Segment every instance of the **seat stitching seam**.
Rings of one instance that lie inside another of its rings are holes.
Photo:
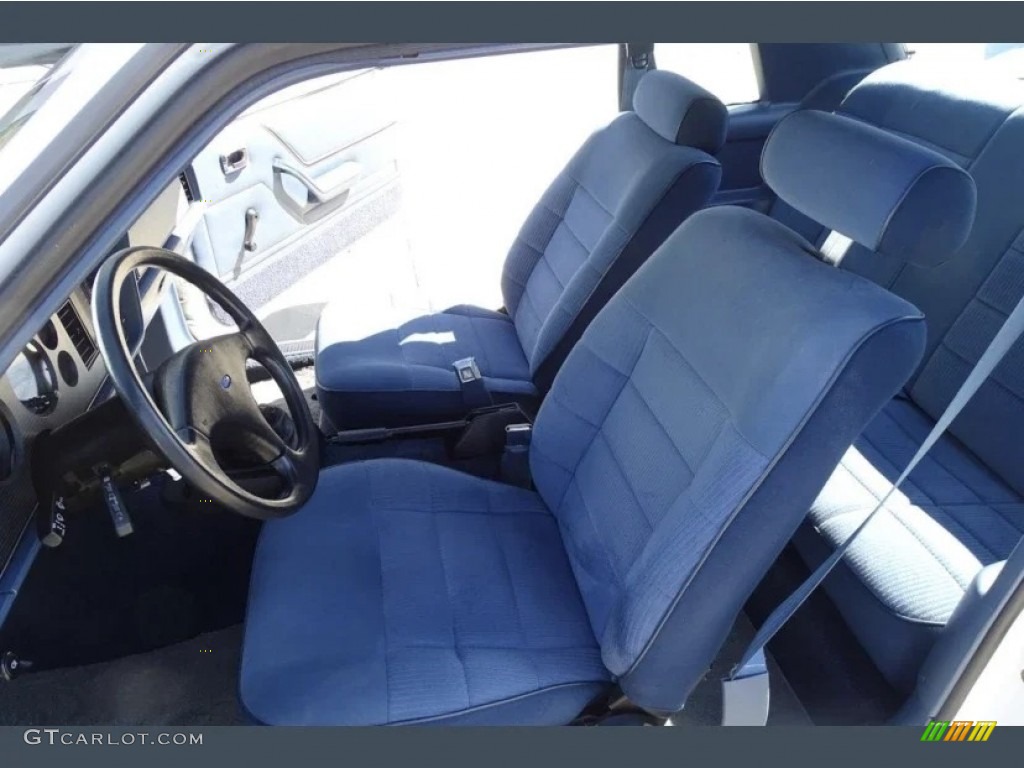
[[[659,419],[653,408],[650,404],[634,381],[630,378],[627,383],[636,393],[639,399],[646,409],[651,415],[655,423],[668,440],[678,454],[684,466],[690,474],[692,479],[696,473],[694,467],[689,463],[682,450],[664,425]]]
[[[543,323],[543,319],[538,310],[531,295],[529,290],[524,290],[521,298],[520,305],[523,306],[523,301],[525,298],[526,305],[530,310],[538,322],[538,332]]]
[[[997,502],[993,503],[984,498],[956,472],[940,459],[940,455],[932,451],[927,458],[937,465],[958,483],[960,487],[966,490],[972,495],[976,502],[975,506],[982,506],[991,507],[995,511],[995,505],[1011,505],[1024,503],[1020,501],[1016,502]],[[948,504],[939,502],[921,489],[920,484],[913,484],[936,506],[945,507],[957,505],[964,506],[965,502],[957,502]],[[895,419],[890,417],[897,428],[913,441],[914,437],[905,426]],[[863,439],[877,451],[884,456],[884,454],[866,435],[862,435]],[[895,469],[894,465],[889,460],[890,465]],[[979,462],[980,466],[985,469],[984,465]]]
[[[650,518],[646,509],[641,502],[640,498],[614,449],[606,434],[602,425],[597,434],[605,445],[614,465],[623,479],[625,485],[632,497],[643,518],[652,533],[654,529],[654,525]]]
[[[580,190],[586,193],[588,197],[612,219],[615,219],[615,213],[605,206],[603,202],[597,198],[595,194],[585,185],[579,180],[574,177],[570,176],[577,185],[577,189],[573,192]],[[571,204],[571,198],[570,203],[566,207],[566,213]]]
[[[638,362],[649,342],[654,325],[650,325],[647,330],[646,336],[643,343],[637,353],[630,370],[625,373],[620,372],[613,366],[605,361],[592,350],[581,344],[582,348],[587,350],[597,360],[623,377],[619,390],[609,404],[600,420],[602,424],[594,424],[582,417],[578,417],[595,430],[599,430],[621,396],[624,389]],[[586,449],[580,453],[571,471],[570,481],[575,481],[579,465],[587,453]],[[568,484],[562,495],[557,508],[561,510],[568,488]],[[571,414],[573,413],[556,394],[556,401]]]
[[[491,365],[491,360],[487,346],[483,342],[482,337],[472,318],[469,318],[469,326],[476,341],[477,350],[483,359],[484,367],[487,371],[495,372],[495,367]]]
[[[508,557],[501,538],[495,529],[493,519],[491,519],[490,526],[495,545],[499,552],[504,571],[512,594],[512,599],[521,638],[521,647],[527,650],[526,656],[534,672],[537,688],[542,687],[539,670],[532,654],[533,648],[526,635],[519,598],[509,564]],[[490,502],[488,498],[488,509],[490,509]]]
[[[450,580],[445,562],[443,544],[441,538],[438,519],[439,515],[435,514],[431,516],[433,522],[437,544],[437,549],[446,591],[448,608],[451,616],[452,640],[452,649],[461,668],[466,696],[467,706],[471,706],[471,696],[466,667],[459,644],[455,606],[452,598]],[[428,480],[431,496],[431,506],[433,509],[433,483]]]
[[[992,143],[1002,129],[1019,110],[1019,108],[1015,108],[1005,115],[1003,119],[999,122],[986,139],[980,146],[974,155],[970,157],[966,168],[969,172],[974,166]]]
[[[593,680],[564,683],[548,686],[536,691],[529,692],[515,696],[435,716],[415,718],[399,721],[393,725],[439,722],[451,718],[466,714],[470,714],[504,704],[523,700],[551,691],[599,684],[608,685],[608,679],[597,678]]]
[[[925,540],[920,537],[916,531],[912,528],[892,508],[886,506],[882,508],[910,534],[931,557],[936,564],[947,573],[953,582],[959,586],[962,590],[966,589],[967,584],[962,582],[946,563]],[[862,508],[858,512],[870,513],[870,510],[866,510]]]
[[[939,556],[909,525],[898,513],[897,509],[885,504],[882,508],[895,520],[901,524],[919,543],[932,557],[941,568],[946,571],[953,581],[963,588],[965,587],[948,566]],[[882,500],[855,474],[851,472],[851,477],[863,487],[875,498],[876,502],[871,508],[862,507],[858,509],[850,510],[834,515],[829,519],[835,519],[847,514],[864,513],[865,517]]]
[[[511,508],[504,512],[496,512],[484,511],[477,509],[445,509],[444,514],[477,515],[481,516],[488,515],[492,515],[500,518],[508,516],[523,515],[532,515],[538,517],[544,517],[549,514],[546,510]],[[427,515],[435,515],[436,512],[425,510],[420,507],[404,507],[396,504],[388,507],[390,511],[401,512],[409,512]]]
[[[680,586],[658,621],[656,626],[637,656],[627,666],[624,675],[629,675],[643,662],[688,588],[706,567],[710,554],[753,497],[764,485],[767,478],[799,437],[820,406],[826,394],[834,388],[847,369],[852,359],[873,338],[888,329],[912,323],[918,325],[923,324],[923,317],[918,311],[918,315],[901,315],[875,325],[864,332],[831,373],[825,386],[801,417],[798,423],[771,456],[765,456],[755,448],[737,431],[738,438],[745,440],[753,453],[765,460],[764,466],[723,523]]]
[[[1005,322],[1006,317],[1010,314],[1002,308],[997,306],[990,300],[984,297],[981,292],[985,287],[985,285],[989,281],[986,279],[985,283],[979,289],[979,291],[972,299],[986,308],[1001,316],[1001,320]],[[1004,257],[1008,254],[1004,254],[1004,255],[1000,260],[1000,263]]]
[[[993,374],[986,379],[986,382],[990,382],[998,386],[1018,401],[1024,400],[1024,396],[1015,391],[996,376],[997,371],[993,371]],[[972,362],[969,358],[951,346],[947,340],[949,331],[938,344],[944,348],[960,360],[973,368],[977,362]]]
[[[376,517],[372,512],[378,507],[373,490],[373,483],[369,467],[364,463],[362,467],[366,485],[370,492],[371,515],[378,544],[378,563],[381,581],[381,596],[382,626],[385,646],[384,661],[386,714],[387,722],[391,722],[391,688],[389,662],[391,648],[389,636],[384,583],[383,552],[382,539]]]
[[[928,357],[919,367],[915,374],[913,387],[915,388],[923,372],[930,367],[940,347],[945,347],[972,366],[975,365],[948,347],[946,340],[953,329],[964,316],[971,304],[971,300],[968,300],[943,334],[936,347]],[[1015,250],[1014,245],[1023,230],[1018,229],[1013,235],[1009,242],[1002,247],[1001,254],[995,261],[979,284],[971,298],[974,299],[993,275],[1005,258],[1010,250]],[[1014,114],[1021,110],[1015,110],[1005,119],[1004,124]],[[998,382],[990,376],[989,380]],[[999,131],[998,127],[993,136]],[[965,249],[961,248],[961,252]]]
[[[498,650],[523,651],[523,645],[505,645],[490,643],[477,643],[470,642],[461,644],[463,649],[474,650]],[[553,652],[576,651],[581,650],[581,645],[577,643],[572,645],[531,647],[530,650],[538,653]],[[413,642],[404,644],[404,648],[413,649],[440,650],[450,650],[449,645]],[[592,650],[588,647],[583,650]]]
[[[545,252],[541,259],[538,260],[537,266],[544,265],[559,287],[560,293],[564,293],[566,285],[555,271]]]
[[[953,506],[979,506],[989,508],[1012,528],[1019,531],[1021,530],[995,506],[983,498],[955,472],[941,461],[933,449],[927,457],[960,484],[960,487],[967,490],[975,499],[975,504],[966,504],[962,502],[955,504],[947,504],[939,502],[923,490],[919,484],[915,482],[914,486],[935,508],[943,509]],[[977,538],[976,534],[972,530],[962,523],[958,523],[977,543],[994,557],[996,556],[995,552]],[[893,424],[912,440],[915,439],[906,428],[896,420],[892,418]],[[884,456],[884,453],[877,448],[865,434],[861,437],[880,454]],[[1021,503],[1019,502],[1003,502],[1003,505]],[[889,461],[891,467],[893,462]]]
[[[586,244],[571,226],[567,218],[563,218],[561,224],[568,232],[571,237],[583,250],[586,255],[582,262],[586,262],[593,253],[593,249]],[[604,229],[608,229],[607,225]]]
[[[898,476],[901,471],[893,462],[871,439],[866,433],[862,433],[859,439],[876,453],[892,470]],[[912,484],[914,489],[930,503],[934,505],[940,503],[928,493],[915,481],[908,477],[906,481]],[[862,486],[870,492],[877,502],[882,498],[872,490],[848,465],[847,470],[858,479]],[[928,455],[925,460],[934,461],[933,455]],[[939,464],[940,468],[950,474],[948,470]],[[865,458],[870,464],[872,460],[865,456]],[[956,481],[960,478],[953,476]],[[879,470],[872,464],[877,472]],[[892,483],[886,478],[886,482]]]
[[[538,445],[531,445],[531,452],[543,456],[552,464],[566,473],[571,476],[573,471],[572,468],[566,466],[553,457]]]
[[[689,361],[681,349],[649,318],[638,308],[634,305],[631,298],[620,294],[621,300],[627,305],[641,318],[651,326],[652,332],[657,332],[664,341],[686,364],[692,371],[696,377],[728,414],[731,421],[736,425],[737,421],[730,407],[718,394],[716,390],[711,386],[696,368]],[[758,455],[762,453],[757,450]]]
[[[617,585],[621,587],[623,584],[623,578],[613,558],[607,542],[600,535],[595,535],[594,539],[600,543],[602,553],[612,575]],[[575,485],[578,494],[582,503],[583,510],[590,525],[596,534],[600,529],[596,524],[588,502],[583,493],[582,486],[577,479],[575,472],[570,480],[570,485]],[[563,493],[563,504],[565,498],[568,494],[568,487],[565,495]]]
[[[961,542],[973,555],[974,551],[964,539],[969,539],[992,561],[1003,559],[1000,555],[980,538],[978,533],[964,522],[956,518],[948,511],[948,507],[943,505],[931,510],[918,507],[925,513]],[[938,514],[947,519],[950,525],[961,532],[962,536],[955,533],[942,521],[936,518],[934,514]],[[1021,532],[997,513],[994,518],[989,519],[1002,520],[1008,524],[1010,528],[1019,533]],[[984,507],[988,505],[978,505]]]
[[[559,502],[558,511],[562,511],[568,491],[572,484],[575,484],[588,520],[593,528],[597,530],[589,505],[584,497],[581,484],[576,480],[580,464],[589,452],[588,448],[580,454],[571,473],[570,480]],[[649,342],[654,328],[650,325],[643,343],[638,350],[635,358],[628,374],[625,375],[622,384],[606,410],[601,421],[601,425],[606,421],[612,410],[621,397],[630,377],[633,373]],[[614,565],[607,543],[598,535],[605,558],[616,581],[621,588],[623,581],[623,576],[618,573],[618,568]],[[600,424],[595,428],[600,431]]]
[[[969,486],[948,466],[941,461],[938,454],[934,450],[929,452],[927,459],[936,465],[957,482],[959,486],[967,491],[980,503],[985,503],[975,490]],[[890,416],[890,420],[898,430],[910,440],[912,452],[921,444],[917,440],[903,424]],[[896,473],[900,472],[899,468],[893,463],[870,437],[866,433],[861,436],[864,441],[883,457]],[[913,485],[927,498],[935,504],[940,504],[931,494],[925,492],[916,481]]]
[[[957,440],[955,436],[947,432],[938,445],[949,443],[950,447],[964,454],[964,461],[973,463],[986,477],[987,481],[1019,499],[1015,501],[999,502],[993,502],[983,497],[956,472],[942,464],[938,460],[938,454],[933,454],[929,456],[973,494],[979,503],[990,507],[1024,504],[1024,500],[1000,478],[969,449]],[[911,428],[887,410],[882,412],[899,428],[908,436],[915,446],[922,442],[924,438],[918,438],[911,432]],[[942,503],[946,507],[955,505],[952,503]],[[956,505],[963,504],[957,501]]]
[[[907,497],[908,505],[920,510],[942,527],[955,538],[960,538],[932,515],[928,509],[932,509],[942,513],[955,526],[975,543],[979,549],[984,550],[992,558],[999,559],[999,555],[978,537],[978,533],[962,521],[956,518],[948,511],[952,508],[969,507],[990,509],[1000,519],[1007,523],[1010,528],[1020,533],[1024,532],[992,505],[980,499],[974,502],[968,502],[946,503],[937,501],[915,484],[916,488],[926,500],[924,504],[918,503]],[[848,466],[844,466],[850,476],[871,494],[876,503],[882,500],[866,483],[863,479]],[[904,504],[891,506],[887,504],[885,508],[896,516],[904,508]],[[1021,505],[1009,502],[1007,504]],[[865,438],[865,442],[870,442]]]

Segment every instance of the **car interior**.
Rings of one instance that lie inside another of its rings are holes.
[[[361,226],[369,206],[392,205],[393,168],[382,158],[387,120],[374,110],[343,129],[334,114],[315,135],[297,130],[319,108],[274,115],[264,140],[251,143],[237,123],[212,153],[198,155],[0,376],[0,724],[321,725],[718,725],[726,713],[722,683],[773,610],[855,533],[837,566],[768,643],[769,725],[868,725],[914,721],[929,682],[950,675],[949,657],[991,607],[984,597],[1024,532],[1024,343],[1015,345],[896,493],[886,496],[1024,294],[1024,83],[993,61],[954,66],[909,55],[903,44],[750,44],[761,97],[728,105],[702,83],[659,66],[658,43],[621,43],[618,50],[617,115],[581,143],[517,227],[496,280],[501,306],[462,303],[352,337],[350,299],[306,306],[313,342],[285,341],[253,310],[262,284],[246,266],[258,243],[284,243],[308,231],[319,249]],[[367,104],[373,103],[373,72],[344,80]],[[259,269],[287,271],[287,254]]]

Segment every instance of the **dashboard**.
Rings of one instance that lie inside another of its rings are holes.
[[[43,325],[0,377],[0,573],[4,570],[33,514],[37,501],[49,504],[50,500],[37,499],[33,482],[32,443],[41,435],[56,430],[115,396],[97,343],[90,305],[95,272],[85,282],[76,288],[53,316]],[[146,370],[140,351],[146,327],[157,311],[165,289],[166,273],[147,269],[125,283],[121,298],[122,326],[141,373]]]

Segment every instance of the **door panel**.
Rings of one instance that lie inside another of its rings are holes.
[[[255,310],[337,253],[354,238],[392,214],[397,204],[398,169],[396,160],[394,120],[377,69],[323,78],[283,92],[257,105],[224,129],[197,157],[185,175],[193,199],[206,207],[192,241],[192,257],[234,289]]]

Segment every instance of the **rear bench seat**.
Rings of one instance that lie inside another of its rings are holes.
[[[1024,289],[1024,86],[983,66],[943,73],[909,61],[887,66],[867,78],[848,95],[838,112],[862,120],[942,152],[974,175],[978,194],[976,222],[968,242],[951,260],[929,267],[898,263],[855,245],[847,251],[839,266],[870,278],[917,305],[926,314],[929,338],[923,363],[900,396],[883,410],[847,454],[811,509],[808,521],[793,542],[808,564],[816,565],[857,527],[909,460],[1023,293]],[[887,507],[857,539],[825,587],[851,629],[888,681],[904,693],[913,689],[921,663],[976,574],[985,566],[1005,559],[1024,533],[1024,346],[1019,342]],[[773,214],[819,244],[827,234],[780,203]]]

